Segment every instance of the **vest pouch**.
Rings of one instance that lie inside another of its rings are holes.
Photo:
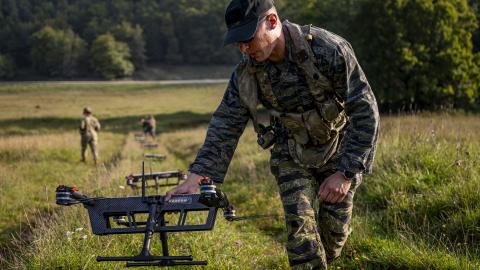
[[[295,139],[288,139],[288,146],[289,152],[293,160],[302,167],[307,168],[318,168],[326,164],[335,152],[338,144],[339,136],[334,136],[325,144],[321,146],[317,146],[303,145],[296,142]]]
[[[302,144],[306,144],[310,141],[309,140],[308,132],[303,122],[303,119],[302,114],[298,114],[288,113],[290,114],[279,116],[280,120],[285,127],[290,136],[294,138],[298,143]]]
[[[319,106],[318,111],[314,109],[303,113],[302,116],[303,123],[310,140],[306,143],[298,140],[293,136],[288,141],[289,153],[296,163],[303,167],[310,168],[318,168],[326,164],[336,151],[338,146],[340,130],[346,125],[346,116],[343,111],[339,111],[335,101],[326,101]]]
[[[330,140],[331,136],[331,124],[324,121],[317,112],[316,110],[309,110],[303,114],[303,120],[306,128],[311,140],[310,143],[316,145],[322,145],[326,143]]]
[[[336,103],[333,99],[331,99],[319,104],[319,111],[321,115],[324,120],[330,123],[334,122],[339,116],[340,112]]]

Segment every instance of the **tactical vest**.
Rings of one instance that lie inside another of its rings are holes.
[[[95,139],[97,138],[97,131],[99,130],[98,121],[92,116],[88,116],[84,117],[82,125],[80,128],[80,132],[82,136]]]
[[[282,112],[277,99],[274,95],[267,71],[263,68],[254,66],[250,58],[244,59],[237,68],[237,74],[240,99],[248,108],[256,133],[260,134],[261,130],[258,123],[257,110],[259,89],[265,99],[271,104],[274,109],[269,111],[272,116],[280,120],[287,131],[289,152],[295,162],[305,168],[317,168],[323,166],[334,154],[338,146],[340,132],[347,122],[343,101],[335,93],[331,81],[321,74],[315,64],[318,62],[312,50],[311,45],[313,37],[311,33],[311,25],[302,26],[286,21],[282,24],[287,28],[293,44],[293,60],[303,72],[307,82],[309,90],[315,101],[315,109],[300,113]]]

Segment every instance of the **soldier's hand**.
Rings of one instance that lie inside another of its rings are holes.
[[[184,182],[172,189],[166,192],[165,197],[167,201],[171,198],[172,195],[179,194],[189,194],[198,193],[199,191],[199,182],[202,178],[202,176],[192,173],[187,178]]]
[[[346,196],[349,190],[351,185],[351,181],[345,178],[343,174],[337,171],[337,172],[330,176],[325,179],[321,185],[319,190],[319,194],[318,194],[320,202],[337,203],[342,202]]]

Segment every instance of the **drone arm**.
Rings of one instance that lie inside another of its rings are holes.
[[[57,204],[67,206],[79,203],[90,204],[91,204],[90,199],[88,196],[81,194],[76,186],[71,187],[63,185],[59,185],[56,190],[56,202]]]

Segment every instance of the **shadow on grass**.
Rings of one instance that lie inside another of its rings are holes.
[[[44,133],[76,130],[80,124],[81,118],[66,118],[45,117],[41,118],[27,118],[0,120],[0,135],[23,135]],[[170,114],[159,114],[155,115],[157,122],[157,131],[162,132],[173,131],[178,129],[182,129],[208,123],[212,114],[208,113],[202,114],[185,111],[182,111]],[[140,121],[145,115],[132,115],[127,116],[99,119],[102,125],[102,131],[125,134],[136,130],[141,131],[141,126]]]
[[[80,124],[81,118],[42,117],[37,118],[32,117],[30,118],[25,118],[0,120],[0,136],[26,135],[41,134],[63,131],[73,131],[77,130]],[[205,113],[196,113],[188,111],[180,111],[169,114],[158,114],[154,115],[157,123],[157,132],[169,132],[181,129],[192,128],[205,124],[208,124],[212,116],[213,112]],[[140,121],[146,115],[134,115],[106,118],[99,118],[102,126],[102,131],[125,134],[134,131],[142,132]],[[259,109],[258,113],[259,121],[268,123],[268,112],[264,109]]]

